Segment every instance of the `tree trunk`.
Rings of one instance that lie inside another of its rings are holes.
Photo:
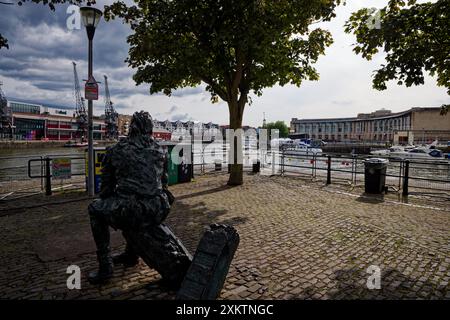
[[[242,145],[238,146],[237,143],[233,143],[234,147],[234,160],[231,166],[229,179],[227,184],[231,186],[243,185],[243,163],[237,163],[237,159],[242,159]],[[229,102],[230,124],[230,129],[236,130],[242,128],[242,121],[244,108],[239,106],[238,102],[237,101],[233,102]],[[230,140],[230,145],[232,142]]]

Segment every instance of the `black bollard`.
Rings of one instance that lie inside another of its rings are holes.
[[[329,185],[331,184],[331,156],[328,156],[327,165],[327,180],[326,184]]]
[[[46,195],[48,196],[52,195],[51,178],[51,176],[50,163],[51,159],[47,157],[45,159],[45,183]]]
[[[410,164],[409,160],[406,160],[405,163],[404,171],[403,188],[403,196],[408,196],[408,195],[409,189],[408,191],[409,185],[409,164]]]

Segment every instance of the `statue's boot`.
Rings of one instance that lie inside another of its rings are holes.
[[[114,265],[122,265],[125,267],[133,267],[137,265],[139,261],[139,256],[133,251],[131,247],[127,244],[126,248],[124,252],[118,255],[115,255],[112,257]]]
[[[99,265],[98,272],[91,272],[88,276],[88,281],[92,284],[101,284],[106,282],[113,276],[113,264],[110,247],[110,235],[108,222],[103,212],[96,209],[95,204],[97,202],[93,202],[89,207],[91,227],[94,239],[97,249],[97,258]]]
[[[109,251],[108,252],[102,253],[97,252],[97,256],[99,264],[99,268],[98,271],[89,273],[88,277],[88,281],[92,284],[96,285],[98,284],[102,284],[106,283],[112,278],[113,274],[113,262],[111,257]]]

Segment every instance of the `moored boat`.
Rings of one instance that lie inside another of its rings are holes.
[[[322,155],[323,151],[320,147],[311,145],[299,140],[295,140],[293,144],[288,148],[288,152],[291,153],[299,155],[307,155],[318,156]]]
[[[78,142],[68,141],[65,145],[64,143],[64,147],[76,147],[74,148],[87,147],[88,145],[88,143],[86,142]]]
[[[441,150],[437,149],[432,149],[425,147],[417,147],[413,149],[408,151],[402,151],[390,152],[389,157],[393,158],[397,158],[402,160],[407,159],[418,159],[431,160],[436,159],[440,160],[445,158]]]
[[[392,154],[398,152],[407,152],[417,147],[413,146],[393,146],[388,149],[375,150],[370,152],[371,155],[386,157],[388,157]]]

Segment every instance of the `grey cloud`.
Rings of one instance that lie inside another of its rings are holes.
[[[56,83],[53,81],[47,81],[43,80],[45,81],[36,81],[32,84],[39,89],[46,90],[53,90],[64,91],[68,91],[72,90],[73,86],[72,84],[62,82],[58,83]]]
[[[183,113],[185,114],[176,114],[172,116],[171,117],[171,121],[187,121],[192,120],[192,119],[188,113]]]
[[[352,100],[335,100],[331,101],[332,104],[340,106],[348,106],[353,104],[355,102]]]
[[[253,97],[253,105],[245,109],[244,122],[250,125],[260,125],[264,111],[273,120],[289,121],[291,117],[319,117],[352,116],[359,112],[371,112],[381,107],[399,111],[414,105],[440,105],[449,101],[445,88],[437,88],[435,78],[427,78],[424,86],[411,88],[399,87],[392,83],[385,92],[377,92],[372,89],[371,78],[372,71],[385,61],[382,53],[369,62],[353,54],[351,44],[355,42],[354,37],[343,32],[343,24],[352,12],[363,6],[378,7],[385,5],[387,0],[369,0],[363,1],[349,0],[347,6],[338,8],[336,19],[331,22],[316,25],[328,29],[333,33],[335,44],[326,50],[326,56],[320,58],[317,67],[322,79],[316,82],[304,82],[301,88],[289,86],[266,89],[262,97]],[[9,39],[10,49],[0,50],[0,79],[4,84],[3,89],[8,97],[73,106],[74,100],[72,94],[73,80],[71,60],[77,63],[80,80],[86,78],[87,64],[87,38],[84,30],[66,31],[66,5],[57,6],[55,13],[41,5],[27,3],[22,6],[1,6],[0,11],[0,32]],[[224,103],[212,106],[210,102],[210,94],[204,91],[204,85],[174,91],[171,98],[161,98],[161,93],[149,95],[149,84],[136,86],[132,78],[134,72],[124,61],[127,56],[129,46],[126,41],[130,28],[119,21],[108,22],[102,21],[97,29],[94,41],[94,73],[97,80],[103,82],[103,75],[107,74],[112,99],[117,109],[128,113],[136,110],[136,106],[151,106],[158,118],[170,118],[174,120],[188,120],[192,117],[205,122],[228,123],[228,109]],[[101,97],[95,104],[95,110],[101,112],[103,108],[103,102]],[[97,6],[101,7],[112,0],[99,0]],[[101,83],[100,95],[105,89]],[[176,104],[179,109],[171,109]]]
[[[66,26],[66,19],[70,16],[66,14],[67,5],[57,6],[54,12],[43,6],[31,3],[27,3],[22,6],[5,6],[0,15],[0,31],[9,39],[10,49],[0,51],[0,74],[6,82],[14,80],[20,82],[15,86],[18,90],[9,93],[20,98],[23,93],[19,83],[34,87],[33,97],[43,90],[47,91],[46,98],[50,95],[55,102],[60,103],[70,102],[67,97],[73,89],[73,80],[72,61],[76,62],[81,86],[83,86],[82,80],[86,78],[87,62],[87,42],[85,30],[68,30]],[[135,94],[149,95],[149,84],[144,84],[137,87],[132,77],[135,71],[127,66],[124,61],[127,56],[129,47],[126,40],[130,32],[130,28],[119,21],[106,22],[102,20],[97,28],[94,40],[94,75],[98,81],[103,81],[103,75],[107,74],[112,100],[124,100]],[[180,89],[173,92],[173,97],[181,97],[195,95],[203,91],[201,87]],[[99,1],[97,6],[101,8],[106,3],[111,1]],[[117,103],[116,108],[126,108]],[[174,113],[177,109],[171,109],[170,113]],[[158,92],[155,96],[163,95]],[[62,92],[66,93],[63,98]]]
[[[0,75],[4,77],[19,81],[32,83],[37,89],[45,89],[57,91],[72,89],[73,84],[72,61],[77,61],[80,80],[86,77],[85,75],[87,54],[87,38],[84,30],[68,30],[66,26],[66,20],[68,16],[66,12],[67,5],[57,6],[54,13],[45,6],[27,3],[22,6],[3,6],[0,15],[0,29],[2,34],[8,38],[10,46],[10,50],[2,50],[0,54]],[[104,69],[120,81],[131,79],[133,71],[127,67],[124,61],[127,55],[128,47],[126,39],[130,32],[129,28],[118,21],[107,23],[103,20],[97,29],[94,41],[94,68],[97,76],[97,71]],[[132,94],[137,91],[142,93],[143,89],[130,88],[123,89],[123,94]],[[12,93],[17,95],[22,92]]]
[[[173,105],[168,112],[168,113],[172,113],[177,111],[179,108],[175,105]]]
[[[185,96],[196,95],[203,92],[205,90],[200,86],[192,88],[185,88],[177,90],[172,93],[172,96],[177,97],[181,97]]]

